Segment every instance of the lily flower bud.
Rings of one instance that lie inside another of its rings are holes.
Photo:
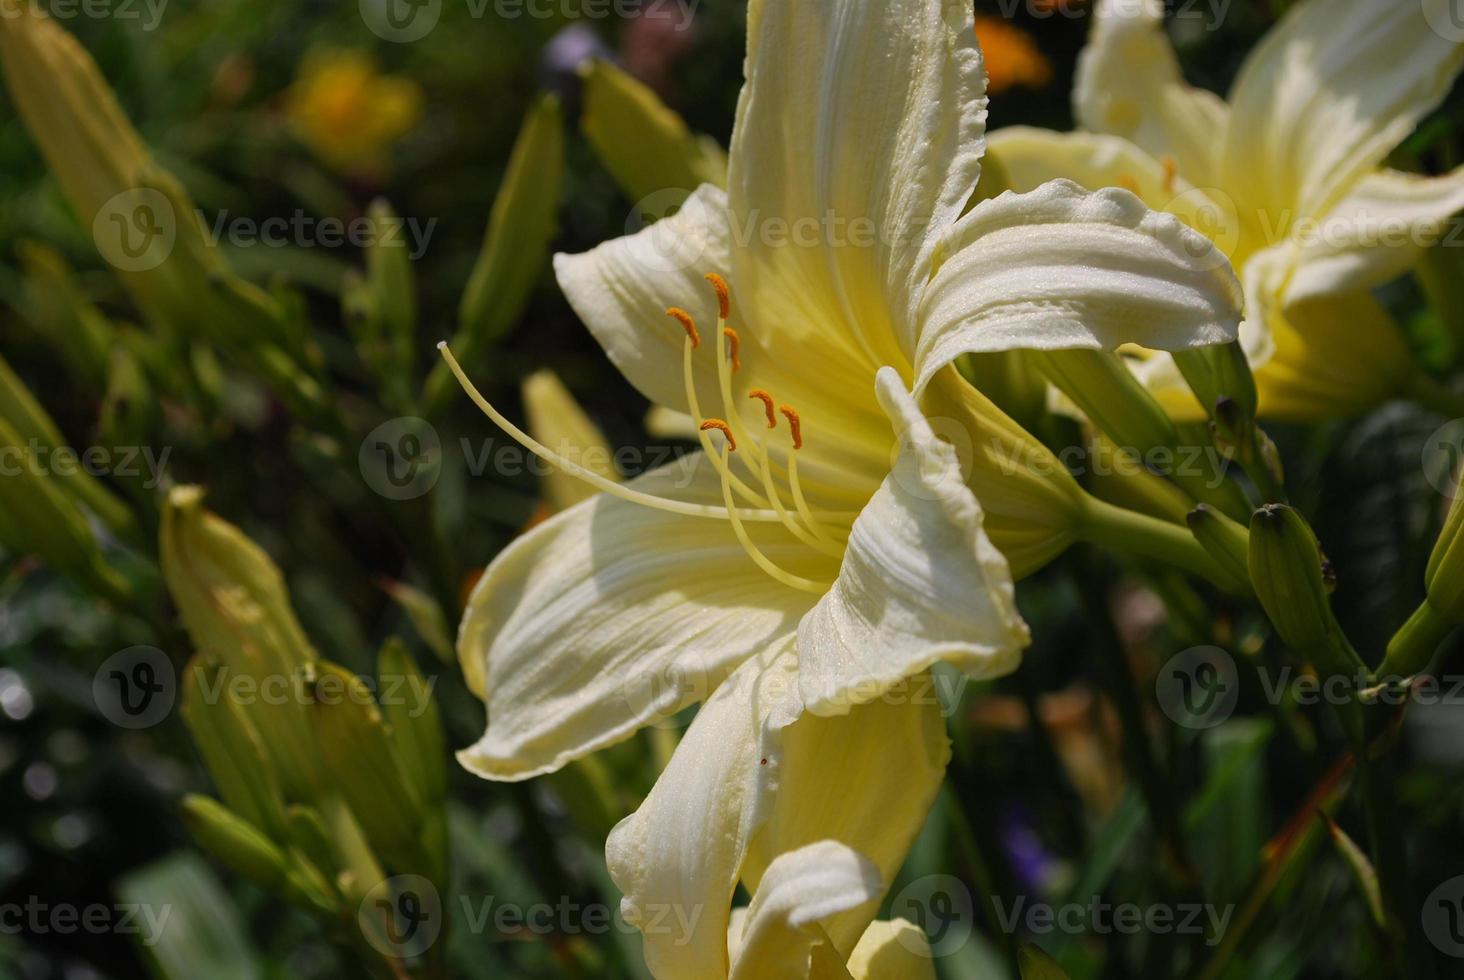
[[[1410,676],[1424,670],[1442,642],[1455,627],[1464,623],[1464,491],[1457,487],[1444,525],[1431,553],[1425,574],[1426,598],[1390,641],[1380,677]]]
[[[1261,603],[1283,641],[1313,659],[1329,673],[1345,673],[1362,664],[1343,635],[1330,606],[1329,568],[1313,532],[1301,515],[1289,506],[1271,503],[1254,513],[1249,534],[1248,565],[1251,579]]]
[[[223,684],[241,676],[275,691],[297,692],[302,670],[319,659],[292,611],[281,573],[268,555],[237,528],[202,507],[203,491],[194,485],[173,488],[163,508],[160,549],[161,563],[166,583],[189,634],[201,655],[227,671]],[[310,800],[315,792],[314,744],[302,697],[257,698],[249,705],[251,717],[289,801]]]
[[[132,600],[133,587],[106,562],[95,534],[77,505],[77,498],[63,489],[62,481],[49,475],[38,452],[39,444],[32,438],[23,437],[7,419],[0,415],[0,460],[5,462],[0,478],[0,544],[13,551],[36,556],[95,593],[124,606]]]
[[[496,339],[517,321],[547,258],[556,223],[564,165],[564,138],[561,106],[556,96],[545,95],[531,108],[517,138],[499,192],[490,214],[484,240],[459,306],[459,324],[450,346],[462,364],[470,369]],[[429,417],[437,413],[449,395],[456,394],[456,383],[449,368],[439,362],[429,375],[423,396],[424,411]]]
[[[42,467],[44,474],[58,489],[93,513],[115,534],[132,544],[141,543],[140,531],[135,517],[125,504],[73,458],[66,464],[57,455],[58,450],[70,451],[54,421],[4,359],[0,357],[0,418],[12,427],[18,444],[22,444],[27,459],[33,453],[45,453],[51,461]]]
[[[727,155],[710,139],[693,134],[679,115],[667,107],[650,87],[605,60],[591,60],[581,67],[584,103],[581,128],[590,145],[628,199],[637,202],[675,192],[683,197],[704,183],[726,186]]]
[[[1151,392],[1135,377],[1119,354],[1097,350],[1028,351],[1049,379],[1102,431],[1123,449],[1144,453],[1180,446],[1183,441],[1174,422]],[[1239,515],[1249,512],[1250,505],[1238,485],[1226,479],[1212,455],[1200,452],[1184,465],[1175,465],[1166,475],[1198,501],[1211,503],[1223,512]]]
[[[1249,569],[1249,537],[1244,527],[1205,504],[1201,504],[1187,515],[1187,523],[1195,538],[1216,563],[1230,581],[1229,590],[1238,595],[1247,595],[1252,592]]]
[[[1240,418],[1253,420],[1257,409],[1257,393],[1255,381],[1245,354],[1238,340],[1227,343],[1177,351],[1173,355],[1176,364],[1189,386],[1208,413],[1215,418],[1217,406],[1221,399],[1229,399]]]
[[[613,452],[600,429],[583,410],[568,390],[552,371],[540,370],[523,381],[522,392],[529,430],[536,440],[581,466],[606,478],[620,482],[620,477],[613,463]],[[550,470],[544,478],[545,493],[550,506],[556,513],[596,494],[592,486],[555,468]]]

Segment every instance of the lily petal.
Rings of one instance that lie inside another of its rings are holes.
[[[473,593],[460,630],[459,654],[468,683],[488,704],[488,727],[480,742],[458,754],[463,766],[488,778],[513,782],[554,771],[570,760],[629,737],[637,729],[705,697],[723,676],[774,638],[790,633],[813,598],[779,584],[754,565],[724,521],[671,514],[601,495],[552,518],[506,548],[490,566]],[[633,482],[632,486],[648,493],[702,502],[721,502],[720,482],[703,456],[695,454]],[[810,551],[777,524],[746,527],[768,556],[790,570],[809,572]]]
[[[623,894],[622,914],[643,932],[645,963],[657,979],[727,976],[730,906],[749,839],[766,806],[759,798],[759,771],[778,766],[777,752],[764,733],[769,726],[775,731],[788,723],[789,698],[796,689],[796,656],[789,636],[735,671],[702,707],[651,792],[638,810],[615,827],[606,845],[608,869]]]
[[[974,677],[997,677],[1014,669],[1030,635],[1015,608],[1014,588],[1007,562],[984,533],[982,508],[965,484],[954,448],[938,439],[894,369],[883,368],[877,378],[877,395],[895,430],[901,449],[893,470],[856,520],[836,583],[799,625],[800,691],[810,710],[820,714],[842,714],[855,704],[874,700],[905,678],[916,675],[941,659],[952,662]]]
[[[1275,349],[1273,356],[1255,371],[1261,416],[1279,421],[1312,422],[1358,415],[1399,394],[1416,363],[1399,326],[1369,291],[1359,291],[1316,297],[1283,306],[1273,299],[1264,300],[1260,310],[1267,318]]]
[[[917,299],[939,237],[959,215],[977,181],[986,115],[985,78],[970,5],[910,0],[789,3],[755,0],[749,5],[746,74],[730,151],[728,194],[742,246],[735,254],[735,280],[757,323],[777,330],[779,351],[796,352],[815,333],[840,355],[820,354],[821,370],[869,378],[879,365],[907,360]]]
[[[584,253],[554,255],[556,278],[572,307],[623,375],[653,403],[688,412],[683,375],[684,328],[665,311],[672,306],[685,309],[710,339],[717,321],[717,300],[702,276],[709,271],[726,270],[730,265],[731,238],[725,194],[711,185],[702,185],[681,204],[678,211],[630,235],[608,241]],[[698,398],[703,405],[719,405],[715,358],[701,356],[693,361]]]
[[[847,964],[847,969],[854,980],[935,980],[934,960],[926,933],[915,924],[903,919],[874,921],[861,938]]]
[[[1061,133],[1030,127],[1006,127],[988,135],[988,154],[1000,164],[1010,190],[1027,193],[1054,179],[1069,179],[1091,191],[1118,186],[1134,192],[1149,208],[1174,214],[1186,224],[1208,237],[1225,254],[1234,261],[1241,234],[1236,206],[1230,196],[1195,187],[1185,176],[1170,168],[1137,145],[1122,137],[1086,132]]]
[[[1249,188],[1247,204],[1274,214],[1288,213],[1299,218],[1323,216],[1386,157],[1447,94],[1464,60],[1464,47],[1432,26],[1448,22],[1452,0],[1309,0],[1293,7],[1250,54],[1231,93],[1232,118],[1224,158],[1224,187]]]
[[[917,396],[933,376],[962,353],[1019,349],[1114,349],[1126,342],[1157,350],[1178,350],[1235,340],[1242,302],[1240,284],[1224,255],[1205,237],[1169,214],[1149,210],[1130,191],[1112,188],[1090,193],[1068,180],[1055,180],[1028,194],[1006,193],[977,205],[953,230],[922,306],[914,389]]]
[[[950,745],[933,676],[928,672],[888,688],[879,699],[838,716],[825,717],[801,711],[801,702],[791,700],[780,713],[782,718],[797,717],[776,732],[778,765],[758,769],[763,784],[758,795],[766,807],[742,871],[743,881],[753,892],[776,857],[824,838],[840,841],[871,860],[884,883],[893,882],[925,820],[941,785],[950,756]],[[823,923],[826,932],[842,959],[848,957],[872,920],[875,908],[862,907],[841,913]],[[858,794],[846,792],[857,785]]]
[[[866,904],[872,905],[883,891],[877,868],[866,858],[846,845],[824,840],[779,856],[772,862],[753,895],[743,926],[730,980],[756,980],[767,977],[790,978],[809,977],[813,968],[815,947],[828,942],[820,924],[835,915]]]
[[[1082,129],[1124,137],[1158,158],[1172,156],[1179,168],[1195,185],[1207,187],[1216,184],[1217,152],[1231,119],[1227,105],[1216,95],[1190,86],[1183,79],[1177,57],[1163,29],[1163,3],[1159,0],[1103,0],[1096,7],[1093,34],[1079,58],[1074,88],[1074,113]]]
[[[1322,222],[1320,239],[1305,246],[1287,294],[1288,303],[1324,295],[1360,291],[1380,286],[1403,274],[1416,263],[1427,246],[1442,241],[1449,230],[1447,219],[1464,208],[1464,166],[1443,177],[1425,177],[1385,170],[1369,174]]]

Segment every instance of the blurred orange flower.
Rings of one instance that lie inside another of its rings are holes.
[[[374,174],[385,168],[390,147],[415,126],[421,115],[423,96],[419,85],[408,79],[380,74],[370,53],[346,49],[322,49],[309,52],[302,61],[295,81],[286,95],[286,115],[293,131],[327,165],[340,172]]]
[[[1017,85],[1040,88],[1048,84],[1052,77],[1052,65],[1038,48],[1032,36],[1003,18],[983,15],[975,18],[975,33],[984,55],[988,76],[988,91],[994,95]]]

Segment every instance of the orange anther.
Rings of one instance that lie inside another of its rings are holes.
[[[707,431],[712,429],[716,429],[722,432],[726,440],[729,451],[736,451],[736,444],[729,425],[724,420],[713,418],[702,421],[699,427],[701,431]]]
[[[693,319],[689,313],[678,307],[667,308],[667,315],[680,322],[692,343],[693,349],[700,346],[700,338]]]
[[[1118,176],[1118,182],[1121,187],[1131,192],[1136,196],[1142,196],[1142,192],[1138,181],[1131,175],[1125,173]]]
[[[723,335],[728,340],[731,369],[734,373],[740,370],[741,365],[739,355],[740,339],[735,330],[729,327],[723,327]]]
[[[704,277],[712,286],[716,293],[719,306],[719,314],[722,320],[727,320],[730,316],[730,287],[724,278],[715,272],[707,273]]]
[[[797,450],[802,448],[801,423],[798,413],[790,406],[785,404],[779,407],[779,411],[787,418],[792,436],[793,448]]]
[[[1161,162],[1164,172],[1163,185],[1163,189],[1166,194],[1171,194],[1173,193],[1178,170],[1177,162],[1173,156],[1166,155],[1161,158]]]
[[[774,400],[768,392],[762,389],[753,388],[748,393],[749,398],[761,400],[764,405],[767,418],[768,428],[775,428],[776,424],[776,419],[774,407]]]

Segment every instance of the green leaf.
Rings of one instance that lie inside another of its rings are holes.
[[[455,664],[456,656],[450,628],[439,604],[424,591],[409,584],[397,580],[384,583],[383,588],[407,615],[419,636],[444,663]]]
[[[1381,928],[1387,928],[1386,916],[1377,872],[1368,856],[1346,832],[1325,812],[1318,810],[1318,816],[1323,822],[1333,843],[1346,863],[1359,887],[1373,921]]]
[[[1052,957],[1035,944],[1025,943],[1019,948],[1018,957],[1019,977],[1023,980],[1068,980],[1068,976]]]
[[[192,853],[178,853],[132,872],[117,883],[118,901],[139,907],[140,947],[156,980],[195,980],[204,976],[213,980],[263,980],[258,954],[251,944],[241,914],[207,863]],[[155,936],[147,930],[162,922]]]

